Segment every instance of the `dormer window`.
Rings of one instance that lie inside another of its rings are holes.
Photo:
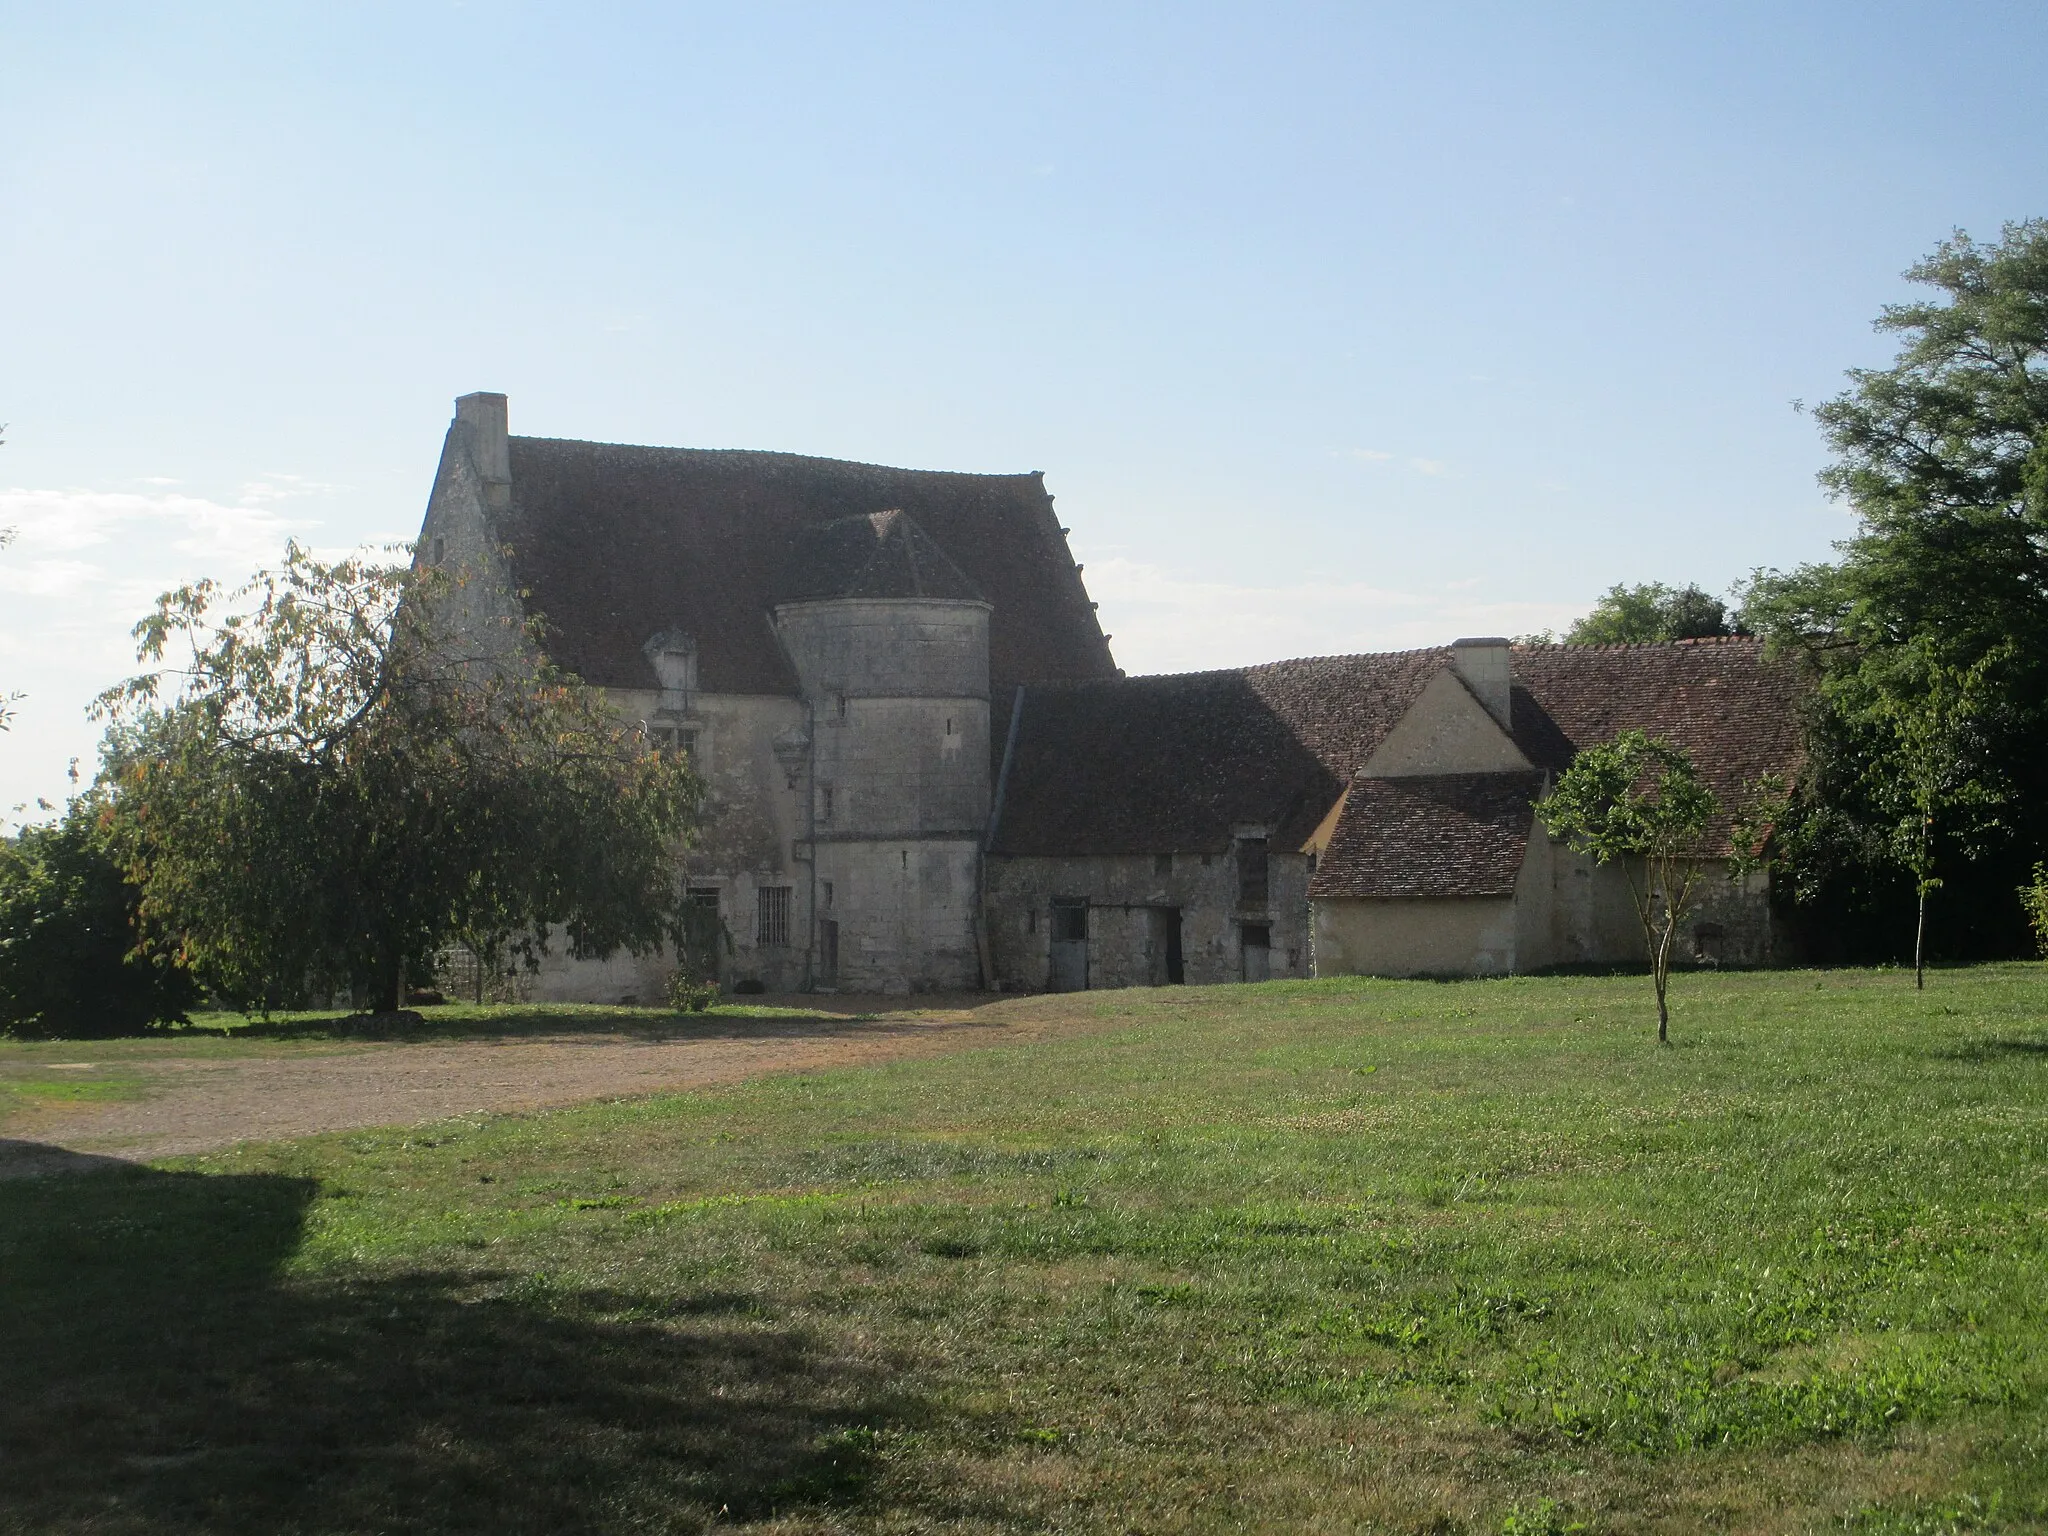
[[[698,684],[697,674],[698,648],[694,637],[677,630],[659,632],[642,646],[665,694],[685,696],[694,693]]]

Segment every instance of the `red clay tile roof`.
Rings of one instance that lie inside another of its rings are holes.
[[[1447,650],[1293,660],[1241,669],[1028,688],[993,848],[1017,856],[1225,851],[1237,826],[1267,826],[1279,847],[1297,848],[1322,819],[1346,782],[1449,658]],[[1007,698],[994,699],[997,731],[1007,729]]]
[[[510,442],[513,508],[500,529],[510,547],[513,580],[546,622],[553,659],[592,682],[613,687],[654,687],[657,682],[641,646],[658,631],[682,631],[698,641],[699,684],[707,692],[789,694],[797,687],[770,627],[769,608],[802,531],[836,519],[901,508],[993,605],[990,633],[992,679],[1000,699],[1020,680],[1113,678],[1117,671],[1039,476],[962,474],[898,469],[776,453],[646,447],[515,437]]]
[[[1312,900],[1512,896],[1533,824],[1532,805],[1544,786],[1545,775],[1539,771],[1356,779],[1309,888]]]
[[[792,555],[776,585],[776,602],[847,598],[893,599],[910,598],[982,600],[982,593],[936,543],[901,510],[838,519],[803,531],[796,536]]]
[[[1130,854],[1173,851],[1223,851],[1238,825],[1270,826],[1277,847],[1299,847],[1356,772],[1451,656],[1440,650],[1304,659],[1236,670],[1029,688],[993,849],[1015,855]],[[1690,753],[1726,803],[1766,771],[1794,777],[1801,762],[1800,675],[1794,665],[1766,660],[1758,640],[1733,640],[1629,647],[1517,647],[1513,652],[1512,735],[1537,768],[1561,772],[1578,750],[1632,726],[1669,738]],[[1006,700],[996,696],[997,730],[1007,725]]]
[[[1767,657],[1760,639],[1734,637],[1650,645],[1587,647],[1557,646],[1517,647],[1511,655],[1517,690],[1515,720],[1517,741],[1537,765],[1561,771],[1579,748],[1607,741],[1632,727],[1666,739],[1687,752],[1724,805],[1737,804],[1756,780],[1769,773],[1792,780],[1803,766],[1803,703],[1807,689],[1799,663]],[[1535,709],[1525,717],[1524,701]]]

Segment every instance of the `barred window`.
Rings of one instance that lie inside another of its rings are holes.
[[[765,946],[787,946],[790,941],[792,887],[760,887],[757,892],[757,944]]]

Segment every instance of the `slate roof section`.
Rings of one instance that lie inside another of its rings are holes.
[[[1296,847],[1313,831],[1352,775],[1450,657],[1447,649],[1295,660],[1241,669],[1028,688],[992,850],[1028,856],[1225,851],[1238,825],[1269,826],[1279,847]],[[998,731],[1007,729],[1008,699],[999,693],[994,710]]]
[[[900,509],[991,605],[991,679],[1000,699],[1019,681],[1114,678],[1115,665],[1039,475],[980,475],[898,469],[778,453],[628,446],[514,436],[510,441],[512,507],[497,530],[509,548],[512,580],[544,620],[553,659],[600,686],[650,688],[657,683],[641,646],[658,631],[682,631],[698,640],[700,686],[709,693],[793,694],[797,684],[771,630],[769,610],[803,531],[843,518]]]
[[[1361,778],[1352,784],[1344,809],[1310,884],[1311,899],[1392,899],[1505,897],[1513,895],[1533,825],[1533,805],[1547,778],[1540,770],[1475,774]]]
[[[856,598],[877,599],[935,599],[983,601],[982,593],[936,543],[899,508],[836,520],[803,531],[795,537],[792,556],[775,588],[775,601],[786,602]]]

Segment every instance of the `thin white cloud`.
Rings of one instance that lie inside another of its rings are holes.
[[[0,526],[11,525],[19,529],[17,552],[24,555],[67,553],[109,545],[118,538],[123,545],[168,536],[178,551],[229,560],[266,559],[278,552],[291,532],[309,525],[304,521],[285,518],[261,504],[228,505],[183,494],[14,489],[0,492]]]
[[[264,503],[330,493],[340,488],[327,483],[314,481],[300,475],[278,472],[265,472],[261,478],[245,483],[241,489],[241,500],[244,505]]]
[[[1245,665],[1297,656],[1435,647],[1464,635],[1533,632],[1566,624],[1580,612],[1576,606],[1549,602],[1486,601],[1467,591],[1412,592],[1355,582],[1316,580],[1268,586],[1245,586],[1188,577],[1149,563],[1116,556],[1088,561],[1086,577],[1119,663],[1132,673],[1186,671]]]
[[[148,492],[19,488],[0,491],[0,527],[17,526],[20,536],[0,554],[0,693],[26,693],[8,733],[0,739],[0,808],[60,790],[65,762],[76,756],[90,763],[102,728],[86,717],[86,707],[101,690],[137,669],[131,628],[163,591],[206,576],[231,586],[281,557],[286,540],[318,528],[317,521],[286,514],[261,499],[232,504],[167,489]],[[278,474],[253,483],[272,501],[296,501],[307,481]]]
[[[28,597],[57,597],[81,590],[91,583],[100,573],[99,567],[79,560],[50,559],[26,561],[10,558],[0,565],[0,593]]]
[[[1370,448],[1346,448],[1332,450],[1333,457],[1369,464],[1389,464],[1402,457],[1390,451]],[[1449,461],[1431,458],[1410,456],[1400,460],[1410,471],[1432,477],[1442,477],[1452,474],[1453,468]]]

